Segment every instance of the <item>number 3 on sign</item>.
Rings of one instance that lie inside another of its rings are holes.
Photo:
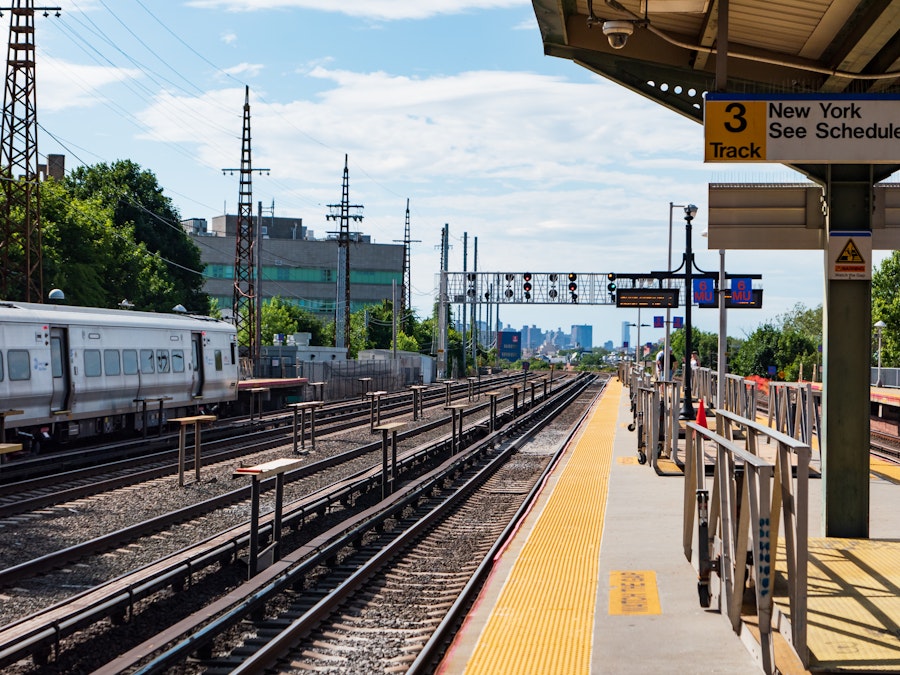
[[[745,101],[707,100],[705,104],[704,145],[704,160],[710,162],[741,162],[766,161],[766,105],[764,101]]]

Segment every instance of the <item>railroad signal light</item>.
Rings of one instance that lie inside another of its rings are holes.
[[[526,300],[531,300],[532,282],[531,284],[532,277],[532,273],[523,273],[523,279],[524,281],[523,286],[524,296]]]
[[[571,282],[573,282],[577,280],[577,274],[575,273],[569,273],[568,276],[568,280]]]
[[[552,283],[556,283],[558,279],[558,275],[555,273],[551,273],[549,276],[549,281]]]
[[[523,280],[526,282],[530,282],[532,278],[532,274],[530,273],[524,273],[523,276]]]
[[[577,278],[577,274],[573,273],[569,273],[568,276],[569,281],[568,288],[570,294],[570,298],[573,303],[577,303],[578,296],[576,291],[577,291],[578,286],[576,282]]]
[[[555,288],[551,288],[548,292],[548,296],[552,299],[554,299],[558,297],[558,292]]]

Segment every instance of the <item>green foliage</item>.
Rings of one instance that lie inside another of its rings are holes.
[[[716,368],[718,349],[718,334],[702,331],[692,326],[691,332],[692,344],[692,350],[697,352],[700,357],[700,366]],[[686,329],[677,329],[670,334],[670,346],[675,357],[674,371],[678,369],[685,359]],[[653,352],[649,358],[655,358],[657,352]]]
[[[260,320],[261,324],[261,342],[265,345],[273,344],[273,335],[278,334],[290,335],[299,332],[306,332],[311,334],[310,343],[314,345],[323,346],[327,345],[328,334],[325,325],[311,313],[295,304],[286,301],[276,296],[263,303]]]
[[[399,331],[397,337],[397,349],[401,351],[418,352],[419,348],[418,342],[412,337],[408,335],[403,331]]]
[[[732,359],[731,364],[731,371],[742,376],[758,375],[764,377],[769,377],[769,366],[774,366],[779,378],[790,381],[798,379],[801,364],[803,364],[804,378],[810,378],[817,359],[817,345],[813,339],[797,330],[780,330],[770,323],[761,326],[748,336]]]
[[[210,302],[203,289],[202,265],[199,250],[181,227],[179,214],[158,184],[155,175],[129,160],[121,160],[109,165],[104,163],[86,167],[77,167],[62,183],[63,193],[53,195],[65,203],[51,215],[45,210],[45,227],[49,214],[50,221],[62,230],[58,245],[85,248],[98,255],[84,258],[92,266],[101,268],[103,284],[109,286],[105,302],[100,303],[86,290],[92,287],[90,276],[80,269],[75,272],[76,290],[58,283],[73,303],[81,301],[80,294],[84,291],[86,304],[110,306],[125,297],[141,309],[169,312],[175,304],[182,304],[190,311],[204,312]],[[103,220],[104,237],[84,237],[87,223],[72,220],[79,211],[83,219],[95,217]],[[125,276],[109,276],[102,267],[117,267],[107,259],[111,256],[121,259],[118,264]],[[60,250],[59,257],[74,257]],[[110,240],[116,245],[110,250]]]
[[[873,271],[872,284],[872,320],[873,324],[880,320],[885,322],[886,326],[882,332],[882,365],[886,367],[895,367],[900,366],[900,295],[897,291],[900,286],[900,252],[894,251]],[[873,364],[877,358],[877,344],[873,344]]]
[[[169,312],[178,301],[173,282],[164,263],[146,249],[143,243],[135,242],[131,225],[116,226],[111,208],[95,197],[72,198],[64,184],[49,180],[41,184],[45,286],[62,288],[69,304],[105,307],[115,307],[125,298],[140,308]],[[206,302],[199,309],[205,309]]]

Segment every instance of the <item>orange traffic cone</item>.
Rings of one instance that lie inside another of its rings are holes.
[[[708,429],[708,425],[705,412],[704,405],[702,397],[698,403],[698,408],[696,416],[696,422],[698,425]]]

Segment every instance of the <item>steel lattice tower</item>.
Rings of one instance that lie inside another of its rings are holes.
[[[420,242],[422,240],[411,240],[410,221],[409,198],[407,198],[405,217],[404,239],[402,241],[398,240],[393,241],[404,244],[403,261],[403,286],[401,290],[400,322],[404,329],[411,324],[412,318],[408,313],[411,312],[411,266],[410,262],[411,256],[411,243],[416,242]]]
[[[338,220],[340,228],[338,234],[338,272],[336,302],[335,347],[340,348],[350,347],[350,315],[351,311],[350,290],[350,257],[349,252],[350,236],[349,223],[351,219],[357,222],[362,221],[363,217],[361,212],[363,205],[350,205],[349,200],[349,186],[348,157],[345,153],[345,162],[342,185],[342,200],[340,204],[331,204],[327,206],[332,212],[325,216],[327,220]]]
[[[241,346],[246,348],[246,355],[256,364],[259,346],[257,342],[255,329],[256,303],[255,270],[255,229],[252,210],[252,171],[249,92],[248,85],[245,89],[245,101],[243,109],[243,128],[241,162],[239,172],[239,196],[236,232],[233,298],[232,311]]]
[[[10,12],[6,86],[4,92],[2,127],[0,134],[0,177],[3,183],[4,204],[2,208],[2,238],[0,242],[0,297],[9,298],[21,294],[26,301],[43,302],[42,258],[37,137],[37,113],[35,75],[34,13],[40,9],[47,17],[52,10],[59,17],[60,7],[33,7],[33,0],[16,0],[13,6],[1,8]]]

